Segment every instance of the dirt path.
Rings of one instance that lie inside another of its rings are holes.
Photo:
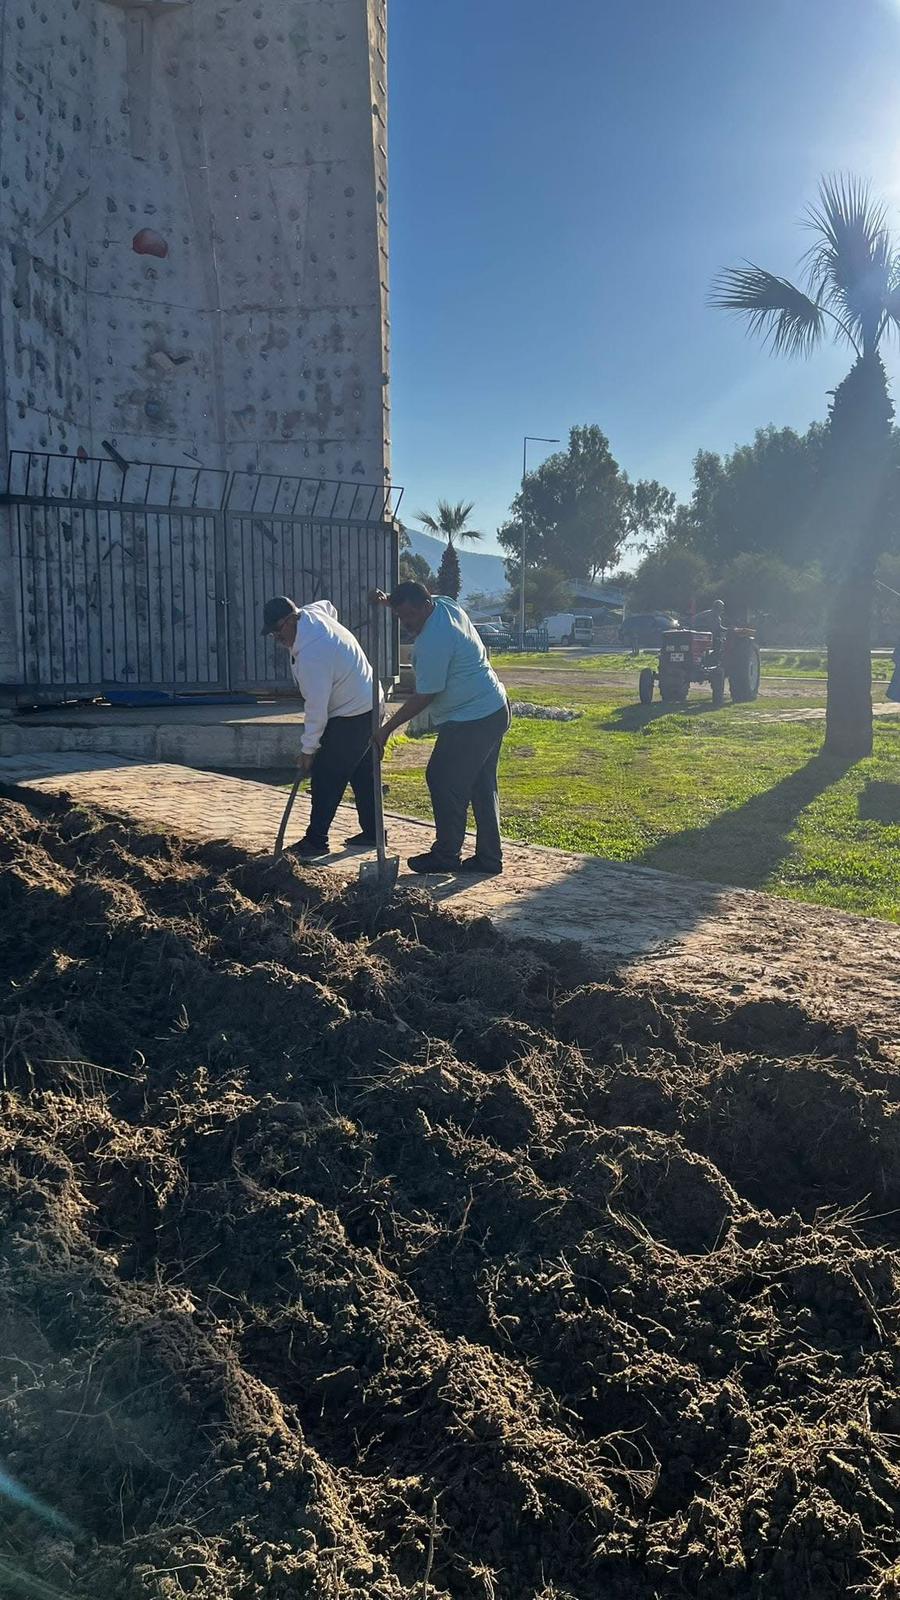
[[[900,926],[756,893],[682,878],[666,873],[548,849],[508,845],[505,876],[493,880],[431,879],[427,883],[435,898],[464,913],[489,915],[512,935],[578,941],[600,964],[621,966],[639,978],[660,978],[704,994],[798,999],[816,1015],[846,1018],[900,1047],[900,1008],[896,1005],[900,970]],[[284,791],[239,779],[218,777],[185,767],[63,756],[0,761],[0,782],[71,794],[74,799],[196,839],[231,839],[251,850],[271,850],[284,802]],[[391,848],[403,858],[428,844],[431,832],[425,823],[390,815]],[[329,859],[328,871],[355,877],[360,856],[344,852]],[[336,842],[355,829],[355,815],[343,807],[332,834]],[[296,839],[305,827],[307,801],[300,797],[291,831]]]
[[[566,669],[550,666],[517,666],[498,668],[498,675],[507,687],[537,690],[541,687],[564,688],[631,688],[637,700],[638,667],[631,671],[580,670],[576,667]],[[826,695],[826,679],[822,677],[798,678],[763,675],[760,698],[764,700],[772,698],[813,698]],[[873,698],[882,697],[887,685],[880,681],[873,684]],[[691,692],[698,695],[708,691],[698,686]]]

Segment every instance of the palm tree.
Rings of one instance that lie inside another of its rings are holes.
[[[461,586],[461,577],[458,558],[454,540],[475,542],[483,537],[481,532],[466,526],[474,507],[474,502],[458,502],[454,504],[444,499],[437,502],[437,516],[425,511],[416,512],[416,517],[431,534],[447,540],[447,547],[442,557],[437,577],[437,592],[454,599],[458,598]]]
[[[809,355],[829,334],[855,352],[851,370],[832,395],[819,503],[819,523],[834,584],[828,631],[828,678],[825,749],[849,761],[872,753],[871,665],[871,616],[874,572],[879,556],[890,540],[892,515],[890,475],[893,409],[879,347],[889,333],[900,329],[900,254],[888,232],[885,208],[874,200],[866,183],[852,177],[830,177],[820,182],[819,201],[804,218],[815,239],[804,257],[808,292],[752,263],[722,271],[713,284],[711,304],[746,316],[751,332],[762,336],[778,354]]]
[[[482,533],[466,526],[474,507],[474,502],[458,502],[454,504],[445,500],[438,500],[436,516],[426,511],[416,512],[416,518],[434,536],[445,539],[450,546],[456,541],[477,541],[483,537]]]

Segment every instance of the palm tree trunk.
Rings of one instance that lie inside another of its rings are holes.
[[[827,689],[825,751],[830,755],[852,761],[871,756],[873,745],[873,726],[871,684],[871,636],[872,580],[855,573],[838,585],[833,596],[827,632]]]
[[[437,576],[437,592],[442,595],[455,600],[459,598],[461,587],[461,574],[456,547],[449,541],[443,553]]]
[[[828,673],[825,751],[851,761],[871,755],[873,742],[871,687],[871,620],[874,573],[880,553],[889,541],[895,511],[892,484],[894,457],[891,429],[893,413],[883,365],[876,351],[858,359],[834,394],[830,410],[823,485],[822,528],[828,561],[836,578],[828,625]]]

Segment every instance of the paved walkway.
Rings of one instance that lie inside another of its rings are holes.
[[[896,1004],[900,971],[900,926],[751,892],[682,878],[666,873],[548,849],[507,846],[507,870],[501,879],[431,878],[426,884],[435,896],[463,912],[488,915],[514,935],[576,940],[606,963],[613,962],[644,978],[655,975],[706,993],[794,997],[821,1015],[850,1018],[900,1047],[900,1007]],[[272,849],[286,796],[283,790],[237,778],[221,778],[183,766],[126,762],[113,757],[47,756],[0,759],[0,781],[68,795],[123,816],[197,839],[230,838],[253,852]],[[390,850],[404,857],[425,847],[432,836],[426,823],[389,815]],[[358,853],[337,852],[327,869],[354,878],[362,858]],[[356,829],[355,813],[342,807],[331,836],[335,842]],[[308,802],[299,796],[289,837],[297,838],[306,825]],[[405,874],[402,882],[423,883]]]
[[[767,723],[789,721],[824,721],[826,716],[825,706],[781,710],[777,712],[755,712],[754,721]],[[873,716],[887,716],[900,714],[900,702],[882,701],[872,704]]]

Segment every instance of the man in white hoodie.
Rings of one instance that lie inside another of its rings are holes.
[[[305,703],[305,718],[298,764],[301,775],[311,775],[311,813],[307,834],[291,849],[302,858],[309,859],[328,854],[328,831],[349,783],[353,791],[361,832],[346,840],[347,845],[369,847],[375,844],[374,776],[371,737],[373,685],[372,668],[354,635],[339,622],[333,603],[323,599],[299,608],[288,596],[269,598],[264,607],[262,633],[290,652],[292,674]]]

